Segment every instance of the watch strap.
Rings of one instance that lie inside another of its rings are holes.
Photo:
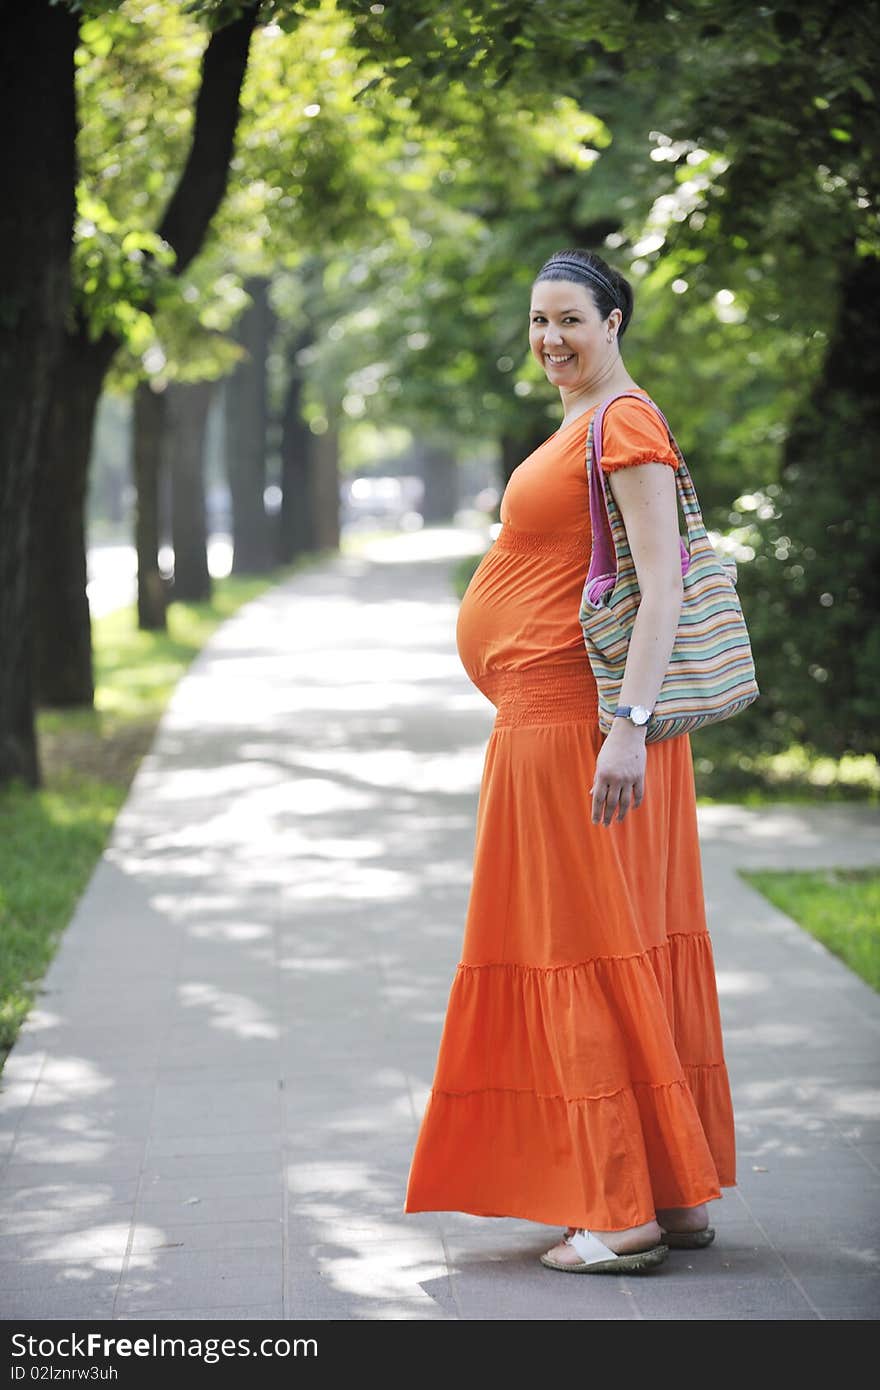
[[[623,705],[618,705],[613,712],[613,717],[630,717],[634,708],[646,708],[645,706]],[[653,711],[648,711],[649,716],[647,722],[648,724],[653,716]],[[645,727],[643,724],[641,727]]]

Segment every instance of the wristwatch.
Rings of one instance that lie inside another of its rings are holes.
[[[629,719],[634,726],[641,727],[647,725],[653,712],[640,705],[618,705],[614,712],[614,717],[625,717]]]

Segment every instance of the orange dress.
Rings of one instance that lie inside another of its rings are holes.
[[[501,501],[501,532],[475,571],[459,609],[457,647],[468,677],[498,709],[486,750],[477,812],[473,873],[461,958],[452,983],[432,1088],[413,1154],[404,1211],[449,1210],[605,1230],[630,1228],[653,1219],[656,1209],[700,1204],[736,1183],[733,1114],[722,1040],[712,949],[706,925],[689,735],[648,744],[644,801],[620,824],[592,825],[590,791],[602,738],[597,725],[597,696],[578,617],[590,552],[589,502],[585,458],[589,411],[558,430],[514,470]],[[675,459],[658,416],[636,399],[612,404],[604,422],[602,468]]]

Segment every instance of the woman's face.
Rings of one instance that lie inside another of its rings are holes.
[[[530,311],[530,345],[533,354],[545,371],[550,382],[566,392],[588,385],[600,373],[617,350],[616,339],[621,314],[619,309],[614,309],[607,320],[602,319],[589,290],[581,284],[565,280],[542,280],[533,284]]]

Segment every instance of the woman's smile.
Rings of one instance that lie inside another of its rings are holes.
[[[588,288],[572,281],[553,280],[535,282],[530,310],[529,340],[532,353],[544,372],[548,381],[562,393],[562,403],[567,411],[586,393],[600,391],[619,361],[616,342],[616,320],[621,312],[618,307],[607,320],[602,317]]]

